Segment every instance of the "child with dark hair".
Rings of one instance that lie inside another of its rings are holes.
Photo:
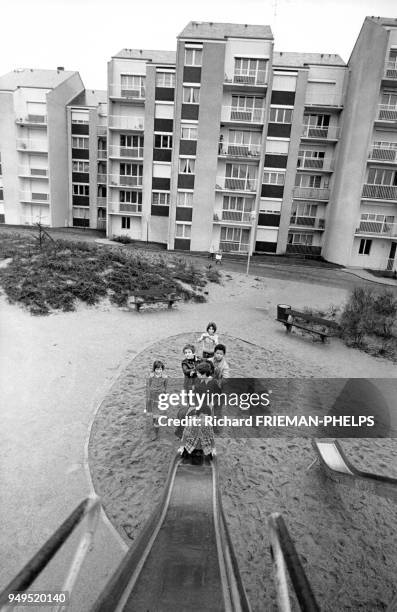
[[[152,441],[157,439],[159,427],[158,422],[158,407],[159,395],[166,392],[167,386],[167,377],[164,371],[165,367],[164,362],[157,360],[153,362],[152,371],[147,379],[146,392],[146,412],[148,416],[147,427],[150,431]]]
[[[222,388],[225,379],[230,378],[230,371],[229,367],[225,358],[226,350],[225,345],[221,344],[216,344],[214,351],[214,357],[208,360],[213,363],[214,369],[214,378],[218,383],[220,388]]]
[[[206,332],[203,333],[198,340],[198,342],[202,342],[202,355],[204,359],[208,359],[214,356],[214,351],[215,347],[219,342],[218,336],[216,333],[217,327],[215,322],[209,322],[206,328]]]
[[[186,344],[183,349],[184,358],[181,363],[182,370],[184,375],[184,390],[190,390],[193,386],[193,382],[197,375],[196,372],[196,367],[199,361],[195,354],[195,349],[194,345]]]

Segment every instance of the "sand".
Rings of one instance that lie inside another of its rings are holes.
[[[328,346],[296,334],[287,337],[283,327],[275,321],[277,303],[291,303],[298,308],[308,305],[324,308],[347,299],[345,290],[311,284],[265,279],[256,281],[235,273],[221,286],[211,285],[207,304],[180,304],[171,311],[160,307],[137,314],[105,304],[91,308],[80,306],[76,313],[58,313],[45,317],[34,317],[0,299],[0,329],[3,349],[0,355],[0,380],[2,392],[0,461],[1,465],[1,546],[8,563],[0,569],[0,585],[4,585],[91,488],[85,468],[84,445],[94,416],[89,452],[91,475],[109,516],[124,538],[135,536],[159,497],[170,458],[178,442],[164,433],[158,442],[149,443],[143,430],[142,399],[145,378],[155,357],[164,358],[170,375],[178,371],[184,339],[195,339],[211,319],[218,323],[220,336],[227,340],[230,367],[241,375],[268,377],[303,376],[396,378],[395,365],[348,348],[335,339]],[[391,503],[341,488],[327,481],[316,464],[306,471],[314,456],[309,442],[304,440],[224,440],[217,441],[223,502],[244,581],[254,610],[273,609],[274,592],[270,577],[267,522],[268,513],[281,510],[301,555],[318,599],[325,610],[382,610],[392,597],[396,554],[393,542],[396,513]],[[99,588],[118,564],[123,550],[110,531],[103,528],[102,538],[93,550],[79,593],[80,598],[71,611],[88,612]],[[386,471],[395,461],[395,444],[373,441],[354,447],[352,458]],[[47,587],[55,585],[50,571]]]

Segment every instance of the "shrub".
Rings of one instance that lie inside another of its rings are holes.
[[[340,323],[343,337],[348,341],[359,346],[363,344],[364,335],[376,335],[386,339],[391,338],[393,333],[393,327],[396,321],[397,313],[397,300],[391,291],[385,291],[378,293],[369,288],[357,287],[353,291],[342,313]]]

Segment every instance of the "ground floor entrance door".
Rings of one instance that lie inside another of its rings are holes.
[[[387,270],[392,272],[393,268],[397,249],[397,242],[392,242],[391,244],[388,262],[387,265]]]

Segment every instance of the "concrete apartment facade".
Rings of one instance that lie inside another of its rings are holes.
[[[190,22],[178,36],[176,52],[123,49],[108,62],[108,92],[86,91],[78,74],[61,71],[33,71],[35,87],[31,85],[29,70],[0,77],[0,221],[8,223],[33,223],[39,214],[45,224],[106,229],[107,237],[127,236],[134,240],[156,242],[170,249],[266,254],[289,254],[319,257],[349,266],[396,270],[397,255],[397,20],[367,17],[347,64],[336,54],[275,52],[272,32],[268,26],[219,23]],[[20,149],[25,138],[39,150]]]

